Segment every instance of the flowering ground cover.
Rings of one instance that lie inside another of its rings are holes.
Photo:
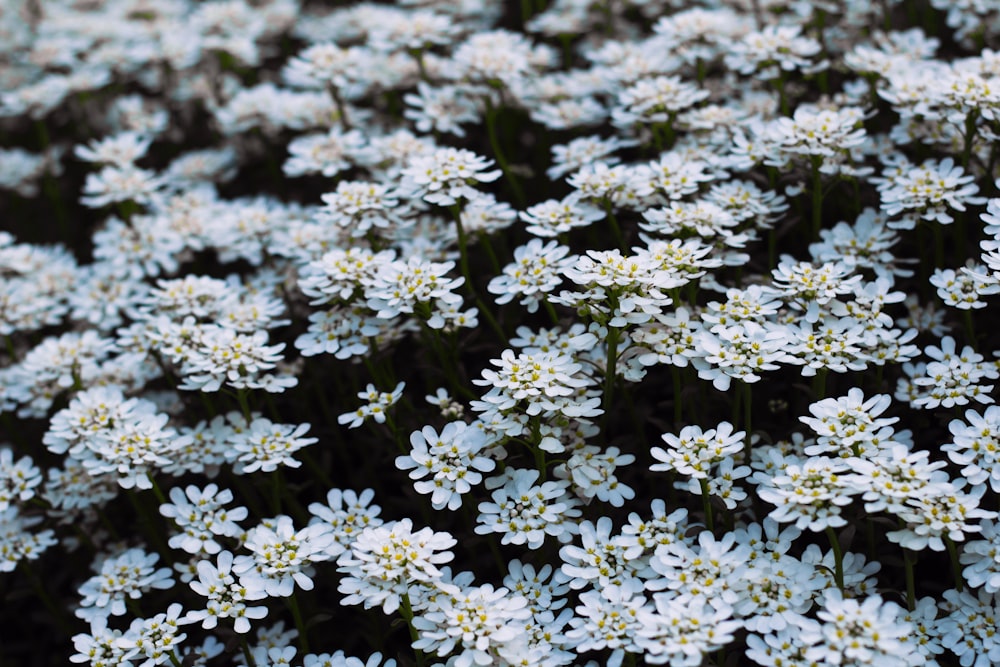
[[[326,3],[303,0],[2,0],[0,7],[0,589],[3,601],[0,664],[113,666],[560,667],[565,666],[1000,665],[1000,408],[995,404],[1000,373],[1000,186],[1000,3],[959,1],[595,0]]]

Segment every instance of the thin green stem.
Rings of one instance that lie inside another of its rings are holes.
[[[494,156],[510,188],[516,203],[522,208],[526,202],[523,190],[519,181],[511,169],[505,154],[500,144],[497,133],[496,122],[499,109],[493,106],[492,98],[488,94],[485,98],[486,102],[486,119],[487,133]]]
[[[682,391],[681,374],[680,368],[675,365],[671,366],[673,389],[673,410],[674,424],[675,428],[680,428],[682,421],[682,406],[681,395]]]
[[[963,323],[968,340],[970,346],[975,350],[977,349],[977,340],[972,315],[972,310],[968,308],[962,310]]]
[[[252,420],[252,413],[249,405],[248,396],[248,390],[244,388],[239,388],[236,393],[236,397],[242,413],[248,425]]]
[[[750,465],[752,450],[752,389],[749,383],[741,382],[741,387],[743,394],[743,426],[745,431],[744,454],[744,464]]]
[[[905,573],[907,593],[907,605],[909,610],[914,610],[916,606],[914,563],[915,557],[909,549],[903,548],[903,558]]]
[[[835,562],[835,581],[838,588],[843,592],[844,588],[843,559],[843,555],[838,537],[832,527],[828,526],[824,529],[829,540],[834,554]]]
[[[943,536],[945,542],[951,563],[955,589],[959,592],[962,592],[964,587],[964,580],[962,576],[962,571],[956,545],[948,535]]]
[[[608,325],[607,330],[607,350],[603,399],[603,408],[604,412],[602,419],[606,431],[607,422],[610,412],[613,400],[614,388],[617,374],[616,369],[618,357],[618,349],[620,332],[620,328]],[[617,306],[617,299],[613,299],[614,306]]]
[[[147,471],[147,476],[152,486],[153,493],[160,505],[164,505],[168,502],[166,497],[161,489],[152,473]]]
[[[413,623],[414,616],[408,592],[401,595],[400,604],[400,612],[404,619],[407,623],[411,640],[411,644],[416,643],[419,639],[419,634]],[[425,657],[422,651],[418,649],[414,649],[416,661],[418,667],[424,667],[425,661]]]
[[[257,667],[256,663],[250,650],[249,645],[245,636],[241,636],[241,646],[245,661],[248,667]]]
[[[819,239],[819,233],[822,227],[822,202],[823,198],[822,183],[822,176],[820,169],[822,162],[822,158],[818,156],[813,156],[812,161],[812,236],[813,240]]]
[[[280,515],[282,512],[282,499],[284,491],[283,487],[284,483],[280,467],[271,473],[272,479],[272,493],[271,508],[275,515]]]
[[[816,374],[813,379],[812,386],[815,401],[825,399],[826,391],[826,383],[828,371],[827,367],[824,367],[817,370]]]
[[[934,266],[937,268],[943,268],[945,255],[944,250],[944,245],[943,230],[940,222],[931,222],[934,239]]]
[[[613,205],[610,199],[604,199],[604,206],[614,238],[620,249],[624,254],[627,251],[621,227],[613,210]]]
[[[541,300],[540,300],[551,321],[554,326],[559,326],[560,322],[558,315],[555,310],[552,304],[543,296]]]
[[[67,637],[71,636],[71,625],[66,615],[64,608],[55,604],[39,577],[30,564],[27,559],[23,559],[16,564],[24,571],[25,576],[29,581],[36,595],[46,608],[54,621],[57,623],[61,632]]]
[[[296,594],[294,593],[289,597],[285,599],[287,604],[292,614],[299,636],[299,645],[300,651],[304,654],[309,653],[309,644],[307,635],[307,631],[298,602]]]
[[[345,105],[337,87],[331,84],[327,88],[333,102],[336,107],[339,121],[344,132],[351,130],[351,125],[346,110],[346,105]]]
[[[698,479],[701,490],[703,510],[705,517],[706,526],[709,531],[714,531],[714,524],[713,513],[711,505],[711,496],[707,479],[703,478]]]
[[[474,284],[469,266],[468,249],[468,239],[461,218],[461,203],[456,203],[450,207],[456,226],[459,248],[459,256],[460,270],[465,281],[466,290],[473,298],[480,313],[502,342],[506,345],[508,339],[505,333],[486,304],[479,296]]]
[[[979,115],[978,111],[974,109],[967,112],[964,124],[963,141],[962,162],[962,166],[965,171],[968,171],[972,153],[974,140],[976,133],[976,125]]]

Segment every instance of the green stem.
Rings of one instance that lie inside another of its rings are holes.
[[[241,639],[241,646],[244,657],[248,667],[257,667],[256,663],[251,652],[246,638],[244,635]]]
[[[745,382],[741,382],[741,389],[743,393],[743,424],[745,432],[744,455],[744,464],[750,465],[752,449],[752,390],[751,385]]]
[[[306,627],[303,618],[298,602],[296,594],[294,592],[290,597],[286,598],[287,605],[291,611],[299,636],[299,646],[301,653],[305,654],[309,653],[309,646]]]
[[[944,535],[943,538],[947,548],[952,568],[955,588],[958,592],[962,592],[964,587],[964,579],[963,581],[961,566],[955,543],[949,536]]]
[[[537,416],[531,417],[531,448],[534,456],[536,469],[539,471],[539,481],[544,482],[546,478],[546,472],[547,466],[545,458],[545,452],[540,448],[539,444],[541,440],[541,418]]]
[[[962,162],[962,166],[965,171],[968,171],[969,165],[971,158],[974,140],[976,132],[976,125],[979,114],[977,110],[973,109],[967,113],[964,123]]]
[[[22,569],[39,599],[44,605],[64,636],[68,637],[72,635],[71,629],[71,625],[67,618],[64,608],[56,605],[44,587],[42,581],[26,559],[23,559],[16,564]]]
[[[404,619],[407,623],[412,644],[419,640],[419,634],[413,623],[414,616],[410,600],[407,592],[402,594],[400,602],[400,612]],[[418,667],[424,667],[425,659],[423,652],[418,649],[414,649],[415,653],[416,661]]]
[[[820,167],[822,163],[822,158],[818,156],[812,156],[812,236],[813,240],[817,240],[822,226],[822,202],[823,198],[822,183],[822,175],[820,171]]]
[[[713,514],[711,504],[711,497],[707,479],[703,478],[698,479],[701,490],[703,510],[705,516],[706,526],[709,531],[714,531],[714,525]]]
[[[237,390],[236,396],[242,413],[248,425],[252,422],[252,413],[249,405],[248,396],[248,390],[244,388],[241,388]]]
[[[613,204],[609,198],[604,200],[604,206],[614,238],[620,249],[624,254],[627,251],[621,227],[613,211]]]
[[[969,341],[969,345],[975,350],[977,349],[977,340],[972,315],[972,310],[967,308],[968,309],[962,309],[962,314],[964,327]]]
[[[942,226],[940,222],[931,222],[932,229],[934,237],[934,256],[935,262],[934,266],[937,268],[944,268],[944,242]]]
[[[843,561],[843,555],[838,537],[832,527],[827,526],[825,530],[835,556],[835,581],[838,588],[843,592],[844,588]]]
[[[167,543],[139,494],[138,494],[134,488],[126,491],[126,493],[135,510],[140,528],[146,537],[166,563],[173,563],[170,555],[170,551]]]
[[[828,368],[824,367],[817,370],[816,374],[813,379],[812,385],[815,400],[821,400],[825,398],[826,392],[826,383]]]
[[[551,321],[554,326],[559,326],[560,323],[558,315],[555,310],[552,304],[543,296],[541,300],[540,300],[549,317]]]
[[[680,428],[682,421],[682,403],[681,399],[682,385],[681,381],[680,368],[675,365],[671,366],[673,386],[673,408],[674,424],[675,428]]]
[[[468,239],[461,218],[461,206],[459,202],[450,207],[456,226],[460,256],[459,260],[461,272],[465,281],[466,290],[473,298],[480,313],[504,344],[508,342],[507,336],[485,303],[479,296],[474,284],[469,266],[468,251]]]
[[[609,324],[607,336],[607,352],[603,400],[603,408],[604,412],[602,419],[606,427],[613,399],[613,395],[616,378],[616,369],[618,357],[618,348],[620,331],[618,327],[610,326]],[[612,308],[617,307],[617,299],[612,299]]]
[[[907,604],[910,611],[914,610],[916,605],[914,565],[914,557],[909,549],[903,548],[903,559],[905,571],[907,594]]]
[[[499,263],[498,258],[490,240],[489,235],[481,232],[478,236],[481,247],[484,249],[490,261],[494,274],[498,274],[501,273],[501,267]]]
[[[340,94],[336,86],[329,84],[327,87],[329,93],[337,109],[338,119],[344,132],[350,131],[351,127],[348,116],[346,112],[346,107]]]
[[[164,505],[168,503],[167,499],[157,482],[154,476],[149,472],[147,472],[147,476],[152,486],[153,493],[160,505]]]
[[[497,163],[510,187],[515,200],[519,207],[523,207],[526,202],[524,193],[518,180],[512,171],[498,139],[496,127],[496,120],[499,110],[493,106],[491,98],[488,94],[485,98],[486,104],[486,122],[488,138]]]
[[[271,473],[272,477],[272,500],[271,502],[272,510],[276,516],[282,514],[283,478],[280,467]]]

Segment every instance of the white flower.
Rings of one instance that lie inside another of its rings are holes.
[[[572,629],[566,633],[566,638],[578,653],[609,648],[613,650],[607,663],[607,667],[620,667],[625,653],[641,653],[642,649],[637,641],[640,627],[640,613],[647,602],[642,593],[642,583],[633,579],[621,583],[603,586],[600,590],[589,590],[579,595],[580,604],[576,608],[577,616],[571,619]]]
[[[490,387],[489,391],[483,396],[483,401],[500,410],[511,410],[520,404],[529,416],[539,415],[544,411],[558,412],[570,417],[592,416],[601,412],[580,404],[574,400],[577,390],[592,386],[595,381],[582,373],[583,367],[569,355],[556,352],[521,353],[516,355],[514,350],[505,349],[499,359],[490,360],[499,370],[484,369],[481,379],[473,379],[473,384]]]
[[[803,629],[803,641],[816,644],[807,650],[806,655],[811,660],[841,664],[850,661],[856,664],[874,664],[904,667],[910,663],[911,647],[902,639],[914,632],[911,623],[900,620],[901,610],[897,604],[885,601],[878,595],[871,595],[861,601],[844,597],[840,590],[832,589],[825,593],[822,609],[816,613],[821,623],[819,627],[811,626]]]
[[[577,590],[596,583],[595,588],[603,589],[613,585],[624,585],[628,580],[636,578],[637,569],[641,566],[632,555],[634,551],[628,541],[612,537],[611,532],[613,526],[611,518],[603,515],[596,524],[585,520],[580,523],[578,529],[581,542],[580,546],[570,544],[562,547],[558,553],[563,562],[560,571],[570,579],[570,587]]]
[[[402,216],[398,210],[399,202],[394,193],[387,185],[374,182],[358,181],[339,181],[335,192],[321,195],[324,205],[317,215],[318,220],[324,223],[328,222],[349,229],[352,237],[364,237],[373,227],[385,230],[402,223]],[[357,252],[366,253],[362,248],[348,248],[347,253]]]
[[[700,378],[712,381],[714,387],[722,391],[728,390],[734,378],[746,383],[752,383],[761,380],[760,371],[777,370],[780,362],[794,363],[795,359],[785,351],[788,341],[788,334],[784,327],[768,323],[764,327],[749,320],[732,326],[719,328],[715,331],[701,330],[692,362]]]
[[[616,468],[635,462],[635,456],[631,454],[622,454],[618,447],[609,447],[603,451],[597,446],[585,445],[576,449],[565,463],[554,470],[555,477],[572,479],[575,493],[588,502],[595,497],[602,502],[607,502],[614,507],[622,507],[626,501],[635,498],[635,490],[621,482],[615,474]]]
[[[135,132],[126,131],[100,140],[93,140],[87,145],[77,145],[74,150],[74,155],[81,160],[93,163],[113,165],[119,167],[131,166],[138,160],[144,157],[153,139]]]
[[[985,198],[975,196],[979,189],[972,174],[966,174],[961,166],[956,166],[952,157],[939,160],[927,160],[918,167],[911,166],[900,174],[888,178],[886,183],[881,189],[882,209],[890,216],[902,215],[902,219],[888,223],[890,228],[913,229],[919,219],[934,221],[948,225],[954,220],[948,210],[965,211],[967,205],[978,205],[986,202]]]
[[[983,667],[1000,662],[1000,640],[996,631],[996,620],[1000,612],[1000,598],[996,595],[980,590],[975,593],[968,591],[947,590],[943,594],[945,602],[951,610],[948,616],[938,621],[942,645],[956,655],[962,667]]]
[[[263,587],[267,595],[277,597],[288,597],[292,595],[296,584],[305,591],[314,588],[309,564],[327,560],[342,554],[345,548],[335,541],[331,527],[323,523],[313,523],[302,529],[295,531],[291,517],[281,515],[249,530],[242,545],[253,555],[236,557],[233,564],[233,572],[240,577],[257,576],[261,578]]]
[[[858,492],[844,480],[843,474],[850,469],[845,460],[822,457],[813,457],[798,463],[790,463],[778,474],[771,476],[758,472],[753,477],[760,482],[757,492],[761,499],[778,507],[767,515],[777,522],[794,522],[798,528],[820,532],[828,527],[837,528],[848,524],[842,513],[842,508],[852,502],[852,495]]]
[[[677,113],[695,105],[709,96],[709,92],[700,88],[695,84],[682,81],[679,76],[659,76],[640,79],[617,94],[618,107],[612,113],[616,125],[625,127],[637,123],[655,124],[672,122]]]
[[[501,487],[492,492],[490,502],[479,503],[479,514],[475,530],[477,534],[501,533],[502,537],[501,544],[527,544],[528,548],[537,549],[543,544],[546,535],[556,536],[561,542],[568,542],[576,532],[576,526],[570,519],[580,516],[580,510],[576,508],[577,501],[568,494],[569,484],[565,481],[547,481],[537,485],[540,474],[537,470],[507,468],[503,476],[490,480],[490,484]]]
[[[72,637],[76,653],[69,658],[72,663],[89,663],[90,667],[110,667],[114,665],[130,665],[132,660],[139,652],[138,648],[133,646],[127,649],[123,645],[123,634],[121,630],[108,628],[107,623],[107,617],[100,616],[91,620],[89,632],[76,634]]]
[[[463,137],[467,134],[460,125],[480,120],[480,112],[475,100],[467,96],[467,87],[447,85],[430,86],[424,81],[419,81],[416,95],[412,93],[404,95],[403,100],[407,106],[403,116],[414,122],[417,130],[423,133],[434,131]]]
[[[426,319],[430,319],[434,301],[441,300],[447,303],[461,303],[462,297],[451,291],[465,283],[464,277],[448,278],[447,274],[455,267],[454,261],[434,262],[418,256],[411,256],[405,260],[399,259],[380,264],[376,273],[370,277],[362,278],[368,307],[376,312],[378,317],[388,319],[403,313],[408,314],[416,312]]]
[[[233,501],[233,493],[227,489],[220,490],[216,484],[208,484],[203,490],[191,484],[183,489],[176,487],[172,488],[169,495],[172,502],[160,505],[159,510],[160,514],[173,520],[183,532],[171,537],[168,543],[171,548],[179,548],[190,554],[206,553],[212,555],[221,551],[222,546],[216,541],[215,537],[240,537],[244,530],[236,523],[248,517],[248,510],[244,507],[226,509],[224,505]]]
[[[237,474],[247,474],[259,470],[263,472],[274,472],[281,465],[297,469],[302,464],[292,456],[299,450],[318,441],[317,438],[301,438],[310,428],[309,424],[292,425],[288,424],[276,424],[265,418],[256,418],[250,423],[248,428],[239,433],[235,433],[229,438],[230,450],[226,452],[228,458],[237,462],[236,469]]]
[[[198,580],[189,582],[190,588],[207,599],[206,609],[189,611],[185,617],[185,622],[202,622],[202,627],[208,629],[215,628],[220,618],[234,618],[234,630],[242,635],[250,631],[250,619],[261,619],[267,615],[267,606],[247,606],[246,603],[265,599],[267,595],[263,579],[255,574],[238,578],[232,574],[233,554],[228,551],[222,551],[217,558],[217,566],[206,560],[200,561],[197,566]]]
[[[988,593],[995,593],[1000,592],[1000,524],[986,518],[981,524],[983,540],[968,541],[960,556],[960,562],[966,566],[963,571],[963,576],[970,586],[974,588],[981,588]]]
[[[285,346],[284,342],[271,346],[267,345],[268,335],[266,331],[256,331],[250,334],[243,334],[227,328],[212,326],[198,327],[196,340],[182,366],[185,381],[177,388],[207,392],[218,391],[224,383],[235,389],[247,389],[260,388],[272,392],[280,392],[298,383],[294,376],[277,376],[261,372],[273,369],[282,358],[281,353]],[[269,380],[276,380],[276,385]]]
[[[10,507],[0,512],[0,572],[12,572],[21,560],[37,560],[49,547],[58,543],[54,530],[48,529],[33,533],[29,529],[42,522],[42,517],[29,517],[21,516],[17,507]]]
[[[525,629],[525,623],[531,616],[526,599],[503,588],[495,589],[490,583],[479,586],[444,593],[437,596],[431,608],[414,618],[414,625],[420,638],[413,642],[413,649],[434,653],[441,657],[454,653],[454,667],[469,667],[489,664],[496,659],[496,652],[506,644],[517,640]]]
[[[35,496],[35,488],[42,482],[41,472],[29,456],[20,457],[15,463],[13,457],[13,450],[8,447],[1,447],[0,452],[0,513],[15,503],[27,501]]]
[[[993,492],[1000,492],[1000,406],[988,406],[981,415],[974,410],[965,410],[964,420],[954,419],[948,425],[954,441],[940,447],[956,465],[963,466],[962,475],[973,485],[988,483]]]
[[[492,182],[501,176],[501,170],[485,171],[493,162],[468,150],[451,148],[441,148],[429,155],[413,157],[402,173],[404,180],[400,189],[414,196],[418,196],[430,203],[446,206],[454,205],[464,199],[469,200],[476,198],[480,194],[473,186],[481,182]]]
[[[503,268],[502,274],[491,279],[487,287],[490,293],[498,295],[495,300],[498,305],[510,302],[516,296],[521,296],[520,304],[526,307],[529,313],[536,312],[540,303],[546,293],[552,292],[562,281],[561,273],[575,262],[575,257],[567,257],[569,248],[553,240],[543,245],[542,239],[535,238],[514,250],[514,261]]]
[[[138,599],[151,588],[170,589],[174,583],[168,568],[154,569],[159,557],[156,553],[148,554],[139,548],[132,548],[106,559],[101,563],[98,574],[87,580],[79,589],[82,596],[81,607],[76,610],[76,616],[88,621],[96,618],[110,616],[120,616],[126,613],[126,600],[131,599]]]
[[[365,608],[380,606],[386,614],[391,614],[399,608],[402,596],[407,595],[412,585],[434,585],[443,573],[436,567],[453,559],[453,554],[449,551],[458,541],[447,532],[436,532],[427,527],[414,532],[409,518],[362,530],[350,547],[337,561],[339,572],[345,574],[337,589],[346,595],[341,603],[348,605],[364,603]]]
[[[368,402],[355,410],[339,415],[338,424],[347,424],[349,428],[357,428],[370,417],[377,423],[385,423],[387,416],[386,410],[396,404],[401,398],[405,383],[400,381],[391,392],[381,392],[372,384],[368,384],[365,391],[357,394],[358,398],[364,399]]]
[[[817,64],[811,59],[822,51],[822,45],[812,38],[801,36],[802,27],[798,25],[770,25],[760,31],[750,33],[731,45],[725,60],[727,65],[744,74],[752,74],[759,71],[762,79],[778,78],[782,73],[799,69],[807,73],[823,68],[823,63]]]
[[[992,403],[993,399],[990,393],[994,386],[980,383],[985,379],[995,379],[1000,375],[995,364],[985,362],[983,356],[975,352],[971,346],[966,345],[960,351],[956,351],[956,341],[950,336],[944,336],[940,342],[940,347],[930,344],[923,352],[932,359],[922,370],[914,369],[912,382],[919,393],[911,403],[914,407],[928,409],[940,406],[948,408],[969,403],[971,399],[981,403]]]
[[[985,308],[987,303],[979,297],[1000,293],[1000,284],[990,280],[984,280],[985,268],[970,260],[958,271],[951,269],[936,269],[928,281],[937,288],[937,294],[944,302],[948,306],[964,310]]]
[[[812,417],[799,417],[801,421],[809,426],[819,435],[817,442],[823,449],[815,448],[808,453],[814,454],[827,453],[839,454],[854,449],[856,454],[862,450],[862,446],[871,443],[871,439],[884,427],[898,422],[898,417],[878,417],[890,406],[891,398],[887,395],[877,395],[865,400],[862,389],[855,387],[850,389],[847,396],[839,398],[830,398],[811,404],[809,408]]]
[[[735,589],[747,568],[746,562],[750,552],[750,546],[736,543],[736,535],[730,531],[718,542],[709,530],[698,533],[697,546],[681,541],[677,541],[657,547],[649,563],[652,571],[661,577],[648,580],[645,585],[648,590],[669,590],[680,596],[691,596],[731,605],[740,599]]]
[[[81,199],[82,204],[91,208],[100,208],[113,203],[133,202],[144,205],[152,204],[154,198],[166,183],[152,172],[129,164],[124,166],[104,166],[99,173],[88,174],[84,188],[84,195]]]
[[[675,470],[681,474],[703,479],[707,478],[711,466],[727,457],[730,457],[742,451],[745,432],[733,432],[733,426],[728,422],[722,422],[718,427],[703,432],[700,426],[694,425],[684,427],[678,435],[663,433],[661,437],[669,448],[654,447],[649,450],[653,458],[660,462],[649,467],[653,471],[664,471]]]
[[[897,514],[906,524],[905,528],[887,533],[886,537],[891,541],[913,551],[919,551],[926,548],[936,551],[945,551],[946,541],[959,542],[965,539],[966,534],[978,533],[983,528],[977,523],[968,523],[980,519],[995,519],[998,513],[978,508],[983,486],[978,495],[961,492],[957,484],[940,484],[915,497],[911,497]]]
[[[412,449],[409,455],[396,457],[395,466],[402,470],[410,470],[409,477],[415,481],[414,487],[419,494],[431,494],[432,507],[438,510],[443,509],[456,510],[462,505],[462,496],[482,481],[482,473],[492,471],[496,465],[492,459],[482,455],[482,451],[491,444],[482,429],[468,427],[466,422],[449,422],[439,434],[430,425],[410,434]],[[424,481],[426,475],[431,475],[431,479]]]
[[[283,166],[283,171],[289,178],[313,174],[331,177],[349,169],[352,163],[352,153],[364,144],[363,136],[356,131],[344,132],[338,128],[334,128],[325,134],[312,134],[298,137],[289,142],[288,149],[290,156]]]
[[[139,667],[151,667],[166,663],[172,659],[176,659],[175,649],[186,638],[186,634],[179,633],[179,625],[190,622],[180,618],[182,607],[179,603],[172,603],[165,612],[147,619],[137,618],[131,622],[129,629],[119,641],[119,645],[128,652],[136,649],[147,660],[139,664]]]
[[[704,662],[705,656],[733,641],[734,635],[742,626],[741,621],[733,619],[733,609],[728,605],[712,600],[700,598],[674,597],[662,594],[653,595],[655,611],[647,607],[641,609],[639,615],[640,626],[636,632],[636,643],[645,653],[643,657],[646,662],[652,664],[668,664],[672,667],[696,667]]]
[[[598,208],[569,197],[561,201],[557,200],[547,200],[531,206],[519,213],[519,218],[527,224],[526,231],[538,237],[555,237],[577,227],[589,226],[593,222],[604,218],[607,214]]]

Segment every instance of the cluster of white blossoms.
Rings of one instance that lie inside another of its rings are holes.
[[[0,0],[0,496],[0,587],[6,595],[4,656],[12,662],[111,666],[482,667],[809,665],[1000,665],[1000,427],[997,298],[1000,288],[1000,12],[997,1],[585,0],[315,3],[305,0]]]

